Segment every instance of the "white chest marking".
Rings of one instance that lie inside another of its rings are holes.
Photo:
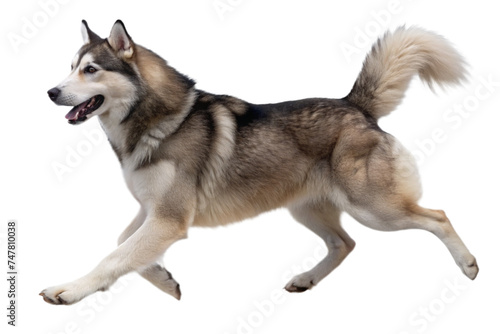
[[[176,171],[174,163],[167,160],[163,160],[150,166],[136,170],[134,166],[124,160],[124,165],[123,172],[126,183],[133,196],[147,209],[152,207],[158,200],[163,200],[164,196],[169,190],[175,179]]]

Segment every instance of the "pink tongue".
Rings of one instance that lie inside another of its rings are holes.
[[[86,101],[74,107],[74,108],[70,110],[68,114],[66,114],[65,118],[69,120],[77,120],[78,118],[78,113],[83,109],[84,109],[87,104],[88,101]]]

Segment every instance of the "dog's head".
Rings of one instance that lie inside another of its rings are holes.
[[[79,124],[93,116],[105,114],[111,110],[123,110],[130,107],[136,94],[138,77],[134,62],[136,46],[128,34],[123,23],[119,20],[114,24],[108,38],[103,39],[90,30],[84,19],[81,29],[84,43],[73,59],[69,76],[58,85],[48,91],[49,98],[58,105],[74,106],[65,117],[70,124]]]

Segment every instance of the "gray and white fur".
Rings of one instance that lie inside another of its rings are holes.
[[[443,211],[427,209],[418,205],[421,189],[413,158],[395,138],[378,127],[378,119],[389,114],[401,101],[412,77],[417,74],[428,86],[460,83],[465,77],[464,60],[445,39],[436,34],[416,27],[402,28],[387,33],[374,44],[350,93],[343,99],[315,98],[271,104],[252,104],[231,96],[211,94],[197,89],[194,81],[178,72],[152,51],[134,43],[120,20],[115,23],[108,38],[102,39],[82,21],[83,44],[72,62],[72,71],[64,81],[47,93],[57,105],[74,106],[66,116],[70,124],[78,124],[94,116],[98,117],[120,162],[127,186],[140,205],[140,211],[118,239],[118,248],[106,257],[88,274],[72,282],[47,288],[41,294],[46,302],[54,304],[72,304],[99,290],[105,290],[122,275],[135,271],[163,291],[179,299],[181,295],[178,283],[159,261],[165,252],[175,241],[186,237],[191,226],[212,227],[236,222],[276,208],[287,207],[295,219],[323,239],[329,252],[316,267],[291,279],[285,289],[291,292],[302,292],[315,286],[343,261],[356,245],[340,224],[340,214],[345,211],[365,226],[382,231],[422,229],[433,233],[446,245],[457,264],[467,277],[474,279],[479,271],[476,261],[455,231]]]

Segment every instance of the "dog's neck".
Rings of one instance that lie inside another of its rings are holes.
[[[121,110],[112,110],[98,117],[105,132],[112,147],[123,167],[128,166],[135,169],[149,163],[154,152],[159,148],[163,141],[175,132],[181,125],[189,113],[196,100],[197,96],[196,90],[192,88],[185,94],[182,105],[177,112],[169,114],[164,114],[156,113],[158,106],[152,105],[149,102],[144,105],[140,102],[134,106],[128,112]],[[144,108],[153,108],[147,110]]]

